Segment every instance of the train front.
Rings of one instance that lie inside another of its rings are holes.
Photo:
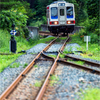
[[[49,31],[55,34],[57,33],[57,34],[61,32],[66,33],[70,33],[74,30],[75,22],[75,18],[74,5],[70,3],[66,3],[65,1],[60,1],[62,2],[57,1],[59,2],[55,2],[51,4],[48,6],[47,7],[47,23]]]

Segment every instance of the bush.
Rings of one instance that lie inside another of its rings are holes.
[[[94,34],[94,33],[90,31],[91,32],[86,33],[86,30],[85,29],[81,29],[78,34],[78,36],[83,42],[84,40],[84,36],[90,36],[91,40],[90,43],[99,43],[99,39],[98,34]]]
[[[99,43],[98,36],[99,35],[91,33],[90,35],[91,37],[91,41],[89,42],[94,43]]]
[[[21,12],[20,13],[17,9],[13,9],[13,8],[9,10],[2,10],[0,13],[0,28],[5,29],[9,30],[8,31],[12,30],[12,27],[11,27],[13,23],[14,23],[16,27],[15,26],[16,30],[23,32],[22,31],[22,29],[21,28],[26,26],[28,16],[24,14]],[[22,32],[21,34],[23,34]]]
[[[100,36],[100,29],[95,29],[94,34],[98,34],[96,35]]]
[[[27,27],[23,27],[24,34],[25,38],[28,38],[29,36],[29,31]]]
[[[83,41],[84,40],[84,36],[89,35],[87,36],[91,36],[91,41],[89,42],[94,43],[99,43],[100,39],[99,41],[99,37],[100,33],[99,34],[100,30],[99,28],[98,30],[98,22],[97,18],[92,18],[94,19],[88,19],[83,23],[79,24],[86,27],[84,29],[80,29],[82,30],[78,33],[79,35],[79,39],[80,37]]]
[[[3,1],[5,0],[2,1],[0,0],[0,9],[2,10],[6,10],[10,9],[14,6],[16,5],[20,5],[21,2],[16,0],[17,1],[13,0],[15,1]]]
[[[43,16],[42,18],[43,24],[47,24],[47,20],[46,16]]]
[[[41,27],[41,23],[42,24],[44,23],[39,19],[36,21],[32,21],[29,26],[38,27],[39,27],[39,31]]]
[[[97,18],[94,17],[93,19],[85,19],[87,20],[79,25],[81,26],[85,26],[86,27],[85,30],[87,33],[90,32],[94,32],[96,28],[97,30],[98,28],[99,27]]]

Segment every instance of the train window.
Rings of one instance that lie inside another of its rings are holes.
[[[64,16],[64,9],[60,9],[60,15],[63,16]]]
[[[58,16],[58,12],[57,7],[52,7],[51,10],[51,16],[55,16],[54,17]]]
[[[73,18],[73,7],[68,7],[66,8],[67,14],[67,18]]]

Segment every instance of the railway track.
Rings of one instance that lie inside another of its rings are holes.
[[[51,35],[52,36],[56,36],[57,38],[58,35],[56,34],[54,34],[50,32],[43,31],[39,31],[39,34],[43,36],[47,36]],[[64,33],[59,33],[59,35],[60,36],[67,36],[67,34],[65,35],[62,34]],[[71,33],[70,35],[72,35]]]
[[[48,49],[56,40],[58,37],[51,42],[50,43],[47,47],[42,50],[36,57],[28,66],[17,78],[7,89],[0,97],[0,100],[2,100],[7,97],[16,86],[26,75],[27,73],[32,67],[38,59],[42,54],[42,53]],[[49,56],[49,58],[50,58],[50,57]]]
[[[58,37],[57,38],[50,42],[47,47],[44,48],[36,57],[26,68],[17,78],[7,89],[0,97],[0,100],[2,100],[7,97],[10,93],[15,87],[26,75],[28,71],[32,68],[36,61],[41,55],[43,51],[45,51],[55,42]]]
[[[53,33],[48,32],[44,31],[39,31],[39,34],[43,36],[48,36],[49,35],[53,36]]]
[[[68,62],[67,59],[68,58],[79,60],[83,60],[82,61],[84,60],[80,59],[66,55],[66,59],[60,59],[59,56],[61,52],[63,52],[65,45],[66,47],[66,43],[69,39],[69,36],[66,40],[60,49],[57,53],[57,57],[56,58],[50,57],[44,53],[46,53],[46,52],[49,48],[56,40],[58,38],[60,37],[58,37],[51,42],[50,43],[47,47],[42,50],[36,57],[26,68],[18,77],[8,88],[0,97],[0,100],[2,100],[6,98],[6,100],[18,100],[16,99],[21,100],[21,99],[30,100],[42,100],[40,99],[46,100],[48,99],[48,95],[53,91],[55,90],[55,88],[51,89],[50,84],[50,78],[53,74],[53,73],[57,75],[59,75],[60,72],[60,75],[64,72],[62,71],[59,72],[58,70],[62,70],[63,67],[61,67],[64,63],[64,65],[69,65],[75,67],[79,68],[77,69],[87,70],[89,74],[90,73],[100,75],[100,69],[99,71],[100,65],[100,64],[91,62],[89,61],[85,61],[85,60],[83,61],[87,63],[91,64],[90,63],[95,66],[98,67],[98,71],[97,69],[94,69],[84,66],[72,63],[73,62]],[[35,72],[38,68],[33,69],[33,65],[37,64],[35,63],[39,63],[36,65],[40,66],[40,71],[38,71],[38,75],[36,76],[40,79],[38,79],[30,76],[35,76]],[[40,86],[38,87],[34,87],[33,84],[34,82],[34,85],[36,80],[38,80],[40,81],[36,83],[38,84],[39,82]],[[27,86],[27,81],[29,78],[33,78],[32,84],[29,80],[28,83],[28,87]],[[41,74],[41,70],[44,70],[44,74],[40,76],[39,75],[40,72]],[[46,64],[47,65],[46,67],[42,67]],[[49,93],[45,91],[48,91],[47,88],[48,90],[49,88]],[[25,93],[21,91],[25,91],[27,93]],[[31,88],[31,90],[29,89],[27,89],[27,88]],[[26,99],[26,97],[27,95],[28,99]],[[41,64],[43,65],[41,68]],[[11,91],[15,90],[14,91],[14,92]],[[29,73],[31,72],[32,74]],[[17,87],[16,89],[14,88]],[[40,65],[39,64],[40,61]],[[60,65],[61,63],[62,65]],[[34,80],[35,78],[35,82]],[[26,81],[26,85],[25,83]],[[29,92],[30,90],[30,94]],[[23,84],[25,85],[22,85]]]

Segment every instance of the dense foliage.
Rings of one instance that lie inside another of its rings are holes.
[[[15,23],[17,28],[16,29],[21,32],[21,34],[27,33],[27,29],[25,29],[26,24],[27,25],[30,25],[38,27],[40,27],[41,24],[46,24],[46,6],[55,1],[57,0],[54,0],[22,0],[18,0],[20,1],[14,0],[1,0],[0,3],[0,28],[11,30],[11,27],[12,23]],[[80,25],[85,26],[85,29],[82,30],[80,35],[90,35],[90,33],[92,38],[93,38],[91,42],[94,42],[99,43],[100,40],[98,36],[100,35],[99,18],[100,20],[99,11],[99,0],[68,0],[64,0],[75,5],[75,9],[76,25]]]
[[[28,30],[26,27],[28,18],[30,17],[30,13],[29,13],[31,10],[29,6],[30,6],[30,4],[26,2],[22,2],[15,0],[16,1],[12,0],[8,2],[5,0],[5,2],[1,0],[0,5],[1,8],[0,13],[0,28],[5,29],[9,30],[8,31],[12,30],[12,24],[14,23],[16,27],[15,28],[19,34],[20,33],[22,36],[26,36],[24,35],[27,34],[26,32],[30,33],[29,32],[24,30]]]
[[[19,9],[11,9],[9,10],[2,10],[0,14],[0,28],[6,29],[5,28],[12,30],[11,29],[12,23],[15,23],[16,27],[25,26],[26,25],[28,16],[22,13],[20,13],[22,12],[17,10]],[[4,23],[5,23],[5,24],[4,25]]]

